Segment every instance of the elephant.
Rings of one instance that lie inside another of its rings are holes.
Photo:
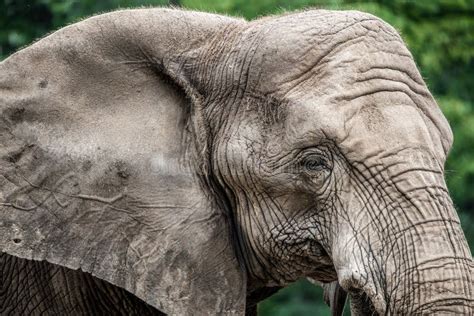
[[[0,222],[1,312],[7,314],[253,315],[258,302],[288,284],[303,277],[323,285],[333,315],[340,315],[348,296],[352,315],[474,315],[473,259],[444,179],[444,164],[453,141],[451,129],[418,70],[413,57],[395,29],[377,17],[358,11],[309,10],[265,17],[252,21],[215,14],[166,8],[125,9],[91,17],[61,29],[16,52],[0,63]]]

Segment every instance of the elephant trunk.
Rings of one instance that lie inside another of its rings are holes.
[[[389,271],[390,277],[386,282],[390,291],[386,297],[390,299],[389,310],[393,313],[400,313],[414,315],[456,314],[467,315],[474,314],[474,292],[473,279],[474,267],[470,251],[457,217],[454,219],[446,214],[436,219],[427,219],[418,228],[411,229],[407,226],[406,230],[410,230],[406,239],[400,236],[404,231],[397,234],[396,238],[401,240],[395,242],[400,246],[408,248],[408,253],[405,258],[393,258],[393,268]],[[446,213],[455,214],[451,203]]]
[[[370,207],[364,206],[367,215],[359,215],[339,226],[339,231],[351,232],[338,235],[333,257],[340,285],[350,294],[352,315],[362,315],[376,313],[390,315],[426,315],[443,314],[470,315],[474,314],[474,263],[452,202],[449,197],[441,172],[427,181],[427,176],[418,171],[415,177],[412,173],[409,178],[405,178],[405,186],[398,182],[395,190],[393,184],[390,193],[387,188],[383,195],[372,191]]]

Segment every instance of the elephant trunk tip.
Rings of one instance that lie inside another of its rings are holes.
[[[338,272],[339,282],[342,288],[349,293],[351,304],[351,308],[352,314],[359,315],[371,314],[372,315],[383,315],[387,309],[387,302],[382,292],[378,291],[374,283],[369,281],[369,276],[357,270],[343,269]]]

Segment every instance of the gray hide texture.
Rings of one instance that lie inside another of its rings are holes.
[[[438,313],[467,314],[474,312],[473,260],[444,180],[444,163],[453,139],[450,127],[425,84],[405,44],[393,28],[376,17],[356,11],[313,10],[247,21],[209,14],[166,9],[138,9],[99,15],[65,28],[10,56],[0,66],[0,251],[25,259],[42,260],[73,269],[80,269],[127,290],[159,310],[174,315],[254,314],[256,302],[303,276],[325,284],[334,315],[342,313],[346,295],[350,296],[353,315],[429,315]]]
[[[245,279],[231,246],[228,222],[207,193],[203,191],[193,168],[183,162],[185,155],[193,155],[188,135],[193,129],[191,104],[180,89],[169,80],[165,65],[182,52],[190,50],[223,26],[239,22],[229,18],[208,14],[162,9],[146,9],[115,12],[94,17],[64,28],[13,55],[0,64],[0,215],[0,251],[23,258],[46,261],[73,269],[80,269],[129,291],[160,310],[177,315],[226,312],[230,314],[243,312],[246,292]]]

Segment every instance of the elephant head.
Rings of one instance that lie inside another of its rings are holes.
[[[410,54],[397,32],[378,18],[361,12],[309,11],[248,21],[208,14],[164,9],[141,9],[115,12],[93,17],[60,30],[11,56],[0,64],[1,170],[0,250],[11,255],[82,270],[125,289],[164,312],[175,314],[244,313],[247,296],[267,287],[281,287],[302,277],[333,285],[334,293],[350,293],[352,313],[407,314],[411,315],[440,313],[467,314],[474,312],[473,260],[444,181],[444,163],[453,138],[448,124],[423,81]]]

